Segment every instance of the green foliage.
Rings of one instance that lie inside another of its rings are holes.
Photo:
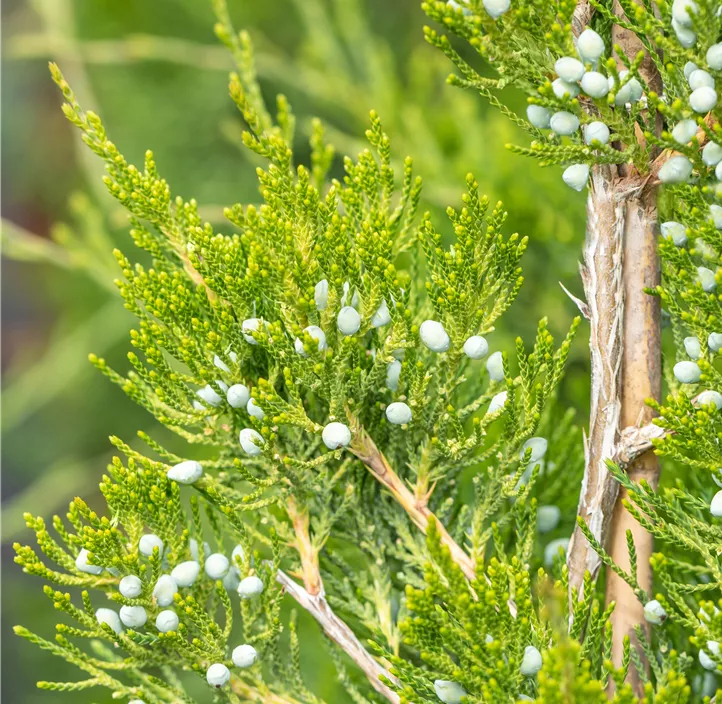
[[[714,651],[720,636],[710,596],[720,597],[719,528],[710,517],[710,478],[718,482],[722,457],[719,450],[722,378],[719,371],[720,298],[717,291],[721,219],[718,203],[720,192],[715,150],[722,137],[716,93],[706,106],[694,96],[693,69],[705,69],[697,76],[713,87],[720,74],[713,55],[722,30],[718,2],[696,1],[682,24],[679,19],[684,3],[590,2],[593,13],[590,27],[574,27],[576,3],[520,1],[490,17],[489,4],[471,0],[457,3],[425,2],[424,11],[443,29],[425,28],[426,38],[455,64],[460,74],[449,77],[449,83],[476,91],[531,135],[531,145],[509,147],[544,164],[620,165],[619,177],[636,178],[640,189],[658,180],[667,185],[660,198],[662,284],[647,293],[660,297],[670,320],[676,351],[665,375],[671,391],[664,403],[649,402],[659,412],[657,437],[653,441],[656,452],[681,464],[682,477],[662,489],[632,482],[622,468],[610,464],[612,473],[629,495],[625,503],[632,516],[664,546],[651,562],[661,594],[647,594],[636,579],[636,548],[630,531],[627,536],[631,571],[617,566],[580,517],[577,523],[606,566],[625,581],[643,604],[654,597],[670,617],[647,637],[641,628],[636,633],[638,645],[626,651],[644,685],[645,701],[691,701],[692,695],[714,694],[714,685],[679,673],[698,667],[684,651],[691,644],[713,670],[717,661]],[[586,674],[591,658],[601,656],[572,641],[547,652],[544,669],[538,679],[541,688],[548,673],[554,673],[541,701],[574,701],[580,696],[605,699],[603,686]],[[600,96],[592,96],[581,77],[552,85],[561,57],[582,58],[584,71],[602,73]],[[513,113],[496,95],[510,84],[527,93],[530,107],[526,120]],[[601,48],[591,60],[577,45],[574,31],[595,28]],[[494,77],[473,66],[466,52],[448,38],[447,33],[463,39],[494,72]],[[601,121],[611,133],[607,144],[585,139],[585,126]],[[699,367],[699,381],[690,384],[682,370],[671,365],[692,359]],[[554,115],[570,112],[572,129],[554,129]],[[681,174],[670,173],[672,155],[682,167]],[[626,46],[612,45],[612,26],[622,29],[614,37]],[[615,692],[624,701],[636,701],[630,692]],[[568,184],[581,191],[584,182],[574,183],[565,172]],[[572,626],[569,634],[584,635]]]
[[[436,531],[430,527],[427,541],[430,559],[424,570],[423,588],[407,587],[406,593],[409,616],[400,624],[405,644],[414,646],[427,670],[412,666],[407,661],[386,653],[393,665],[391,671],[400,681],[395,687],[403,702],[437,702],[438,698],[428,680],[429,669],[437,679],[458,682],[468,694],[466,701],[495,702],[536,701],[540,703],[608,702],[607,687],[614,683],[613,702],[630,704],[644,702],[691,702],[691,688],[681,671],[689,667],[689,658],[672,651],[654,667],[658,684],[646,683],[644,700],[635,696],[632,686],[625,681],[632,666],[645,676],[641,660],[634,657],[629,638],[625,642],[624,666],[617,671],[609,660],[612,633],[609,617],[614,605],[603,611],[598,596],[585,584],[585,598],[574,602],[573,627],[569,628],[568,600],[565,567],[556,583],[541,572],[536,583],[532,581],[528,567],[516,557],[500,553],[489,561],[482,577],[469,583],[451,559],[448,550],[441,545]],[[536,678],[521,674],[525,651],[531,646],[544,651],[543,663]]]
[[[600,33],[606,49],[598,61],[585,60],[587,70],[602,73],[610,88],[601,98],[590,95],[577,85],[555,92],[550,76],[555,75],[555,62],[562,57],[578,57],[571,22],[577,3],[561,0],[553,2],[518,1],[498,19],[491,18],[479,0],[448,3],[438,0],[423,3],[424,12],[448,32],[465,40],[485,63],[493,67],[499,77],[489,78],[472,66],[454,47],[448,36],[428,26],[425,30],[426,39],[449,57],[462,75],[451,75],[449,83],[476,91],[532,136],[530,147],[510,146],[513,151],[539,160],[543,164],[632,164],[641,174],[647,174],[660,148],[670,149],[690,157],[703,180],[714,172],[699,157],[699,144],[720,136],[719,124],[703,118],[690,104],[691,91],[684,74],[685,63],[692,62],[699,68],[707,68],[706,51],[719,39],[722,23],[713,0],[698,2],[690,30],[697,36],[693,48],[685,48],[676,37],[672,25],[672,3],[661,3],[658,10],[645,3],[620,2],[625,18],[616,17],[609,3],[591,1],[595,11],[593,25]],[[573,129],[569,135],[540,128],[513,113],[499,101],[496,92],[508,86],[516,86],[528,95],[528,104],[546,109],[549,116],[560,112],[571,113],[581,122],[581,129]],[[611,46],[609,27],[614,24],[630,32],[640,49],[629,59],[618,45]],[[695,119],[701,134],[681,144],[672,137],[671,128],[684,119]],[[584,126],[601,120],[612,133],[608,143],[585,141]],[[657,121],[661,119],[669,131],[658,132]],[[615,57],[604,58],[614,47]]]
[[[150,460],[130,457],[125,465],[116,457],[100,487],[113,520],[99,516],[80,499],[71,502],[66,518],[72,529],[58,516],[53,516],[53,527],[61,542],[51,536],[42,518],[26,515],[27,526],[35,531],[40,552],[64,571],[48,569],[34,549],[16,545],[17,560],[27,572],[64,587],[82,587],[82,609],[74,604],[70,593],[45,587],[45,594],[72,624],[59,622],[54,644],[18,626],[15,632],[66,660],[90,675],[89,679],[71,683],[39,682],[40,688],[67,691],[99,686],[110,688],[118,697],[142,697],[145,702],[192,701],[174,676],[154,677],[153,668],[168,670],[170,663],[204,678],[208,660],[230,663],[225,650],[231,635],[253,645],[268,662],[273,662],[281,631],[279,616],[282,591],[273,584],[280,554],[277,541],[272,541],[273,559],[265,563],[251,553],[247,536],[241,538],[239,555],[224,581],[199,580],[174,598],[173,608],[183,618],[177,631],[163,632],[129,628],[119,633],[96,618],[97,607],[144,607],[150,624],[161,610],[154,595],[154,586],[169,564],[204,558],[204,537],[209,537],[217,550],[240,534],[225,523],[214,522],[203,530],[200,519],[201,508],[208,506],[205,500],[191,499],[188,510],[182,508],[180,486],[166,478]],[[271,669],[271,690],[263,682],[263,676],[257,671],[233,688],[237,695],[245,693],[260,700],[269,692],[284,692],[293,680],[290,671],[278,672]],[[243,602],[240,609],[234,607],[227,591],[250,573],[261,577],[266,588],[258,599]],[[117,590],[120,577],[133,574],[141,578],[142,588],[137,597],[127,598]],[[162,552],[156,547],[149,557],[139,552],[138,542],[148,528],[164,542]],[[78,568],[76,560],[81,547],[88,551],[87,564],[98,567],[97,575]],[[91,657],[73,642],[78,639],[87,641],[95,656]],[[125,654],[122,659],[113,648],[122,648]]]
[[[118,696],[141,697],[146,702],[188,700],[186,672],[204,675],[211,662],[230,665],[229,646],[245,641],[257,648],[261,665],[234,672],[230,688],[218,691],[222,700],[317,701],[299,677],[296,627],[283,624],[275,576],[282,563],[311,590],[314,578],[324,581],[330,604],[364,634],[410,662],[417,643],[403,643],[398,604],[406,585],[421,585],[427,552],[413,524],[419,511],[432,527],[443,519],[447,546],[456,537],[462,554],[469,533],[471,565],[513,544],[515,580],[533,558],[537,477],[545,470],[560,491],[559,472],[524,444],[539,430],[548,432],[551,450],[569,458],[574,432],[568,415],[558,426],[553,400],[579,320],[557,350],[543,319],[531,351],[517,341],[518,376],[504,356],[504,381],[490,381],[461,350],[470,335],[487,334],[519,293],[525,239],[502,232],[506,215],[500,204],[491,209],[469,175],[460,210],[448,209],[455,242],[445,246],[429,215],[416,219],[421,185],[408,158],[399,173],[392,164],[389,140],[374,112],[366,135],[371,148],[344,162],[344,180],[326,179],[334,155],[317,123],[311,138],[310,168],[294,161],[294,118],[285,98],[278,97],[275,117],[266,109],[256,80],[249,37],[232,31],[223,3],[217,3],[218,35],[234,54],[238,71],[231,75],[230,92],[248,128],[242,141],[267,163],[257,170],[263,205],[226,208],[233,234],[220,233],[201,219],[197,202],[173,196],[149,151],[142,169],[130,164],[111,142],[98,115],[84,111],[57,67],[50,68],[65,98],[64,111],[90,149],[105,162],[107,191],[129,212],[132,240],[142,252],[141,263],[115,252],[123,277],[117,284],[127,308],[139,321],[131,335],[130,372],[122,374],[94,355],[90,361],[167,428],[200,449],[202,470],[190,498],[166,474],[183,460],[145,432],[139,434],[151,457],[114,437],[113,443],[126,460],[114,459],[101,486],[110,516],[102,519],[77,498],[68,513],[72,533],[57,516],[52,524],[64,547],[51,537],[39,517],[26,520],[37,536],[39,551],[17,545],[17,560],[26,571],[63,586],[94,589],[121,606],[143,606],[149,618],[145,629],[114,629],[97,621],[94,600],[84,591],[80,610],[69,595],[50,590],[49,597],[76,625],[60,624],[57,654],[76,664],[84,657],[71,637],[111,643],[126,653],[122,661],[107,647],[85,663],[90,679],[80,684],[43,684],[54,689],[106,685]],[[176,590],[173,607],[180,619],[178,630],[163,634],[151,625],[164,606],[153,592],[160,576],[184,560],[207,561],[204,537],[221,553],[237,543],[244,557],[229,569],[223,584],[201,577],[190,587]],[[438,355],[421,342],[420,324],[429,318],[438,321],[449,336],[449,351]],[[348,451],[323,448],[321,432],[329,422],[342,422],[353,434]],[[374,697],[373,690],[338,659],[339,677],[354,700]],[[265,587],[260,597],[234,603],[234,580],[258,574]],[[393,400],[409,404],[412,421],[400,427],[389,423],[384,412]],[[231,406],[224,396],[232,384],[247,386],[255,409]],[[116,589],[126,575],[139,575],[144,585],[138,598],[124,598]],[[244,454],[236,439],[242,429],[258,431],[261,453]],[[150,531],[164,542],[163,554],[140,555],[139,540]],[[342,334],[336,322],[343,309],[357,311],[358,331]],[[476,500],[463,507],[457,497],[473,472]],[[494,413],[483,412],[490,400],[504,390],[507,396]],[[390,366],[401,365],[398,383],[386,381]],[[46,641],[20,628],[20,634],[47,648]],[[311,334],[314,325],[324,330],[325,345]],[[413,506],[400,488],[409,483],[413,491]],[[389,472],[376,476],[377,462],[389,463]],[[499,574],[494,589],[503,589],[508,579]],[[162,677],[147,672],[162,664]],[[546,486],[547,501],[559,498]],[[42,554],[59,568],[46,567]],[[515,543],[515,530],[527,537]]]
[[[706,519],[707,504],[681,484],[661,490],[633,482],[614,464],[609,469],[629,494],[628,511],[669,550],[653,559],[664,617],[650,638],[641,627],[625,639],[621,668],[611,665],[611,611],[587,574],[581,600],[570,590],[558,540],[547,544],[540,568],[538,511],[561,500],[582,461],[571,414],[560,415],[553,402],[579,319],[557,349],[544,318],[530,352],[518,338],[514,356],[496,351],[484,371],[464,346],[471,336],[494,334],[495,324],[519,295],[526,237],[505,234],[502,204],[491,207],[470,174],[458,208],[447,208],[451,243],[430,213],[417,217],[422,187],[409,159],[398,162],[377,113],[371,112],[366,148],[334,178],[335,153],[319,121],[312,122],[306,165],[295,143],[297,121],[284,95],[270,111],[258,84],[249,35],[234,32],[224,1],[216,0],[216,33],[236,61],[229,92],[245,124],[241,142],[258,160],[260,204],[225,207],[230,235],[203,219],[198,202],[173,195],[150,151],[141,169],[125,160],[96,114],[85,112],[57,66],[50,69],[66,101],[62,110],[106,168],[106,190],[128,213],[139,260],[114,252],[123,277],[117,283],[126,308],[136,319],[127,374],[91,354],[91,362],[166,428],[193,446],[200,463],[189,462],[146,432],[138,433],[148,450],[112,438],[118,453],[101,485],[110,517],[101,517],[76,498],[67,516],[72,531],[56,516],[53,539],[41,518],[26,517],[40,549],[16,545],[17,561],[27,572],[63,587],[83,587],[78,607],[70,595],[46,586],[46,595],[71,624],[59,623],[55,644],[19,627],[17,633],[84,670],[90,678],[76,683],[39,683],[42,688],[71,691],[100,686],[147,703],[192,701],[193,675],[204,678],[211,664],[232,667],[230,686],[215,689],[217,701],[320,702],[302,679],[295,615],[285,618],[279,581],[297,580],[291,592],[302,607],[319,609],[325,633],[359,664],[372,658],[354,638],[367,639],[384,674],[364,681],[337,650],[331,650],[339,679],[353,702],[368,702],[395,691],[402,702],[608,701],[630,704],[699,701],[706,685],[690,684],[698,666],[684,650],[690,644],[715,667],[722,623],[708,594],[722,585],[718,559],[722,533]],[[720,34],[720,20],[710,2],[701,2],[692,22],[695,50],[670,39],[672,7],[621,3],[627,20],[595,1],[595,27],[607,37],[612,22],[636,35],[644,52],[595,64],[611,89],[600,99],[557,94],[549,79],[558,58],[575,55],[572,2],[522,1],[496,19],[479,0],[460,3],[425,2],[427,15],[469,43],[500,75],[491,79],[472,67],[446,36],[427,28],[426,39],[449,57],[462,73],[449,82],[476,90],[534,139],[529,147],[512,148],[545,164],[632,165],[639,175],[663,180],[669,149],[685,156],[695,180],[667,189],[662,210],[683,221],[693,248],[662,240],[665,280],[655,291],[669,309],[678,348],[686,328],[701,344],[700,381],[715,391],[722,385],[706,343],[717,322],[719,301],[708,281],[702,287],[697,263],[719,259],[713,168],[700,154],[701,145],[720,136],[714,113],[703,120],[683,79],[684,61],[699,62]],[[718,407],[674,389],[657,422],[666,432],[656,450],[694,468],[719,473]],[[613,145],[585,141],[578,129],[549,133],[514,114],[495,94],[507,86],[520,87],[534,107],[607,124]],[[235,544],[234,563],[217,574],[175,587],[171,603],[158,591],[165,573],[189,559],[212,573],[208,552],[226,553]],[[617,566],[581,520],[579,525],[602,559],[646,603],[652,597],[636,582],[636,548],[629,532],[630,573]],[[123,629],[87,590],[120,606],[144,608],[149,626]],[[254,646],[261,662],[248,668],[235,665],[229,649],[241,641]],[[683,144],[663,129],[690,118],[699,131]],[[172,604],[180,624],[168,633],[152,625],[161,610]],[[140,594],[124,597],[117,585],[128,574],[141,577]],[[163,542],[149,554],[138,547],[149,531]],[[642,681],[643,698],[625,681],[632,673]],[[395,423],[390,405],[401,404],[405,421]],[[92,655],[73,644],[86,638]]]

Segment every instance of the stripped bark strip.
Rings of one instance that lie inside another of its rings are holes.
[[[623,238],[626,210],[624,195],[617,192],[619,182],[612,166],[598,165],[592,168],[587,206],[587,231],[581,272],[590,319],[591,394],[589,432],[585,440],[585,470],[577,513],[586,521],[591,532],[601,544],[605,543],[618,489],[605,463],[608,458],[613,457],[620,429],[621,402],[620,383],[621,376],[624,293],[622,278]],[[577,592],[581,598],[585,572],[589,571],[595,578],[602,563],[577,525],[572,536],[567,557],[570,592]]]
[[[396,680],[363,646],[350,628],[333,611],[326,600],[322,587],[319,593],[313,595],[280,570],[276,574],[276,579],[290,596],[294,598],[301,607],[312,615],[321,626],[325,634],[345,652],[351,659],[364,673],[375,690],[393,704],[399,704],[399,697],[379,679],[382,675],[392,681]]]

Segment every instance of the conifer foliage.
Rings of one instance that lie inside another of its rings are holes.
[[[221,232],[201,220],[197,202],[173,194],[150,151],[139,168],[120,155],[97,115],[83,109],[55,64],[50,70],[65,100],[63,111],[106,167],[105,186],[128,212],[135,254],[114,253],[122,276],[116,282],[126,308],[137,317],[125,371],[91,355],[91,363],[179,439],[173,444],[139,432],[140,443],[112,437],[117,454],[99,485],[108,509],[102,517],[78,497],[63,518],[25,517],[38,547],[16,546],[18,564],[47,582],[44,593],[63,616],[54,639],[17,627],[18,634],[78,667],[86,679],[38,684],[47,690],[72,692],[98,686],[133,704],[203,701],[320,702],[304,682],[295,615],[282,610],[289,597],[318,621],[350,702],[602,702],[698,702],[715,684],[701,675],[717,669],[722,623],[714,603],[722,583],[718,557],[722,533],[710,519],[708,478],[719,482],[722,379],[714,364],[722,342],[716,271],[722,220],[715,170],[722,159],[714,82],[722,70],[719,11],[711,0],[676,0],[672,5],[622,2],[625,20],[607,3],[593,0],[593,25],[574,32],[578,5],[567,1],[480,0],[424,3],[424,10],[442,29],[425,33],[460,69],[450,82],[479,92],[533,137],[530,145],[512,150],[566,168],[563,178],[573,189],[584,190],[590,168],[627,164],[662,184],[664,282],[654,291],[670,313],[677,353],[668,373],[671,392],[654,427],[656,451],[684,465],[696,478],[661,491],[635,482],[609,457],[611,474],[629,491],[628,511],[665,546],[652,560],[661,593],[651,595],[637,581],[635,543],[629,539],[630,573],[615,563],[583,520],[579,524],[604,563],[630,585],[654,628],[625,641],[621,668],[611,664],[613,610],[588,572],[582,590],[571,586],[564,560],[583,463],[581,436],[554,398],[580,318],[570,321],[569,335],[557,345],[542,319],[534,342],[500,350],[494,326],[519,294],[526,237],[506,233],[503,205],[490,205],[469,174],[458,206],[447,208],[447,223],[417,213],[421,185],[409,158],[399,163],[378,115],[370,113],[366,151],[340,161],[315,121],[307,166],[296,158],[295,116],[283,95],[270,110],[256,80],[250,37],[232,28],[224,1],[215,0],[218,36],[236,59],[229,92],[246,126],[243,142],[264,163],[257,171],[261,205],[230,205]],[[646,49],[619,70],[607,38],[612,22],[637,35]],[[467,63],[444,30],[464,38],[499,74],[490,79]],[[530,94],[526,119],[513,114],[495,94],[509,84]],[[640,68],[651,59],[660,84],[648,85]],[[712,517],[722,516],[722,494],[711,505]],[[631,671],[642,680],[641,690],[627,680]]]

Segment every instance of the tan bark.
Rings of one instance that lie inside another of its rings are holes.
[[[630,477],[636,482],[643,478],[656,485],[660,473],[657,458],[648,449],[652,438],[660,435],[649,426],[653,414],[645,402],[648,397],[659,398],[661,390],[660,315],[659,300],[644,293],[644,288],[657,286],[660,274],[656,238],[656,194],[649,184],[651,179],[624,165],[617,168],[598,166],[593,169],[587,206],[588,223],[582,274],[590,317],[590,340],[592,385],[589,434],[585,446],[585,472],[578,510],[597,540],[606,547],[616,563],[629,569],[625,531],[632,530],[638,555],[638,578],[643,589],[651,586],[650,558],[653,538],[624,509],[618,487],[605,466],[605,460],[623,457]],[[621,662],[622,642],[636,624],[644,624],[642,607],[626,584],[612,573],[607,576],[607,600],[618,602],[612,618],[614,636],[612,658],[617,667]],[[570,587],[581,592],[585,570],[596,576],[601,563],[577,528],[569,548]],[[635,34],[614,25],[611,39],[631,61],[643,49]],[[647,55],[639,71],[652,90],[659,90],[659,80],[652,59]],[[618,17],[624,14],[617,1],[613,8]],[[632,683],[639,689],[637,677]]]
[[[625,300],[621,422],[623,427],[649,423],[653,416],[653,410],[644,402],[651,397],[659,399],[661,391],[661,327],[659,298],[644,294],[644,288],[658,286],[660,273],[656,242],[656,208],[653,192],[627,203],[624,239],[624,278]],[[630,570],[626,532],[631,529],[638,556],[637,578],[641,588],[651,591],[652,578],[649,560],[653,550],[653,537],[630,515],[621,502],[626,498],[626,490],[619,493],[613,515],[608,551],[614,561],[626,571]],[[613,629],[612,659],[616,667],[621,666],[624,636],[634,637],[633,627],[638,624],[647,627],[642,606],[628,585],[612,571],[607,571],[607,602],[616,601],[616,606],[611,618]],[[645,478],[655,488],[659,477],[659,460],[653,453],[649,450],[627,466],[629,478],[636,483]],[[640,684],[635,670],[630,677],[639,688]]]
[[[615,462],[625,468],[639,457],[652,450],[654,446],[653,440],[662,439],[674,432],[668,431],[653,422],[644,425],[627,426],[622,432],[615,456]],[[698,404],[698,396],[691,399],[693,406]]]
[[[651,538],[622,506],[617,483],[610,474],[605,462],[619,457],[622,437],[635,444],[625,448],[636,452],[625,457],[630,477],[635,481],[646,479],[655,486],[659,475],[658,460],[651,451],[645,451],[651,438],[662,434],[654,431],[644,432],[637,426],[651,423],[652,412],[645,402],[650,397],[659,398],[661,381],[659,300],[644,293],[645,287],[655,287],[659,281],[659,266],[656,245],[655,192],[647,188],[647,181],[634,174],[624,177],[608,167],[598,166],[593,169],[587,207],[587,234],[582,275],[590,318],[591,395],[589,432],[585,445],[585,471],[578,511],[595,537],[608,551],[617,564],[628,568],[626,529],[632,530],[637,548],[640,586],[648,590],[651,586],[649,559],[653,547]],[[638,623],[644,624],[641,605],[625,583],[611,572],[607,579],[607,600],[618,602],[612,620],[614,631],[613,660],[617,666],[621,663],[622,641]],[[569,582],[572,589],[581,593],[585,571],[597,576],[601,562],[579,529],[575,528],[568,554]]]
[[[572,18],[572,27],[574,35],[577,36],[587,27],[593,15],[594,9],[588,0],[579,0],[575,8]]]

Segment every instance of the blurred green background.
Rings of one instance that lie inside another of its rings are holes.
[[[12,624],[21,623],[50,638],[55,620],[37,580],[25,576],[12,564],[12,542],[29,539],[21,514],[26,510],[49,517],[79,493],[91,499],[110,454],[108,434],[131,438],[138,429],[153,428],[153,420],[90,367],[86,354],[96,351],[123,368],[131,317],[124,311],[112,283],[116,275],[112,246],[131,250],[124,215],[104,191],[101,166],[82,145],[60,111],[60,98],[48,75],[47,60],[58,62],[84,106],[101,114],[111,137],[131,162],[140,163],[145,149],[153,148],[159,167],[175,193],[198,198],[203,216],[223,231],[222,206],[257,200],[254,159],[240,147],[241,121],[226,92],[230,58],[215,41],[209,0],[6,0],[2,3],[3,377],[3,578],[2,583],[3,701],[35,704],[64,696],[35,690],[35,679],[76,679],[70,667],[11,635]],[[422,206],[443,223],[445,205],[457,205],[469,170],[492,201],[502,199],[509,211],[508,229],[530,236],[523,291],[495,334],[494,347],[510,350],[513,337],[520,334],[530,343],[538,318],[548,315],[552,332],[562,336],[576,312],[557,282],[580,294],[577,266],[583,234],[583,196],[564,187],[559,169],[541,170],[536,163],[508,153],[505,143],[526,139],[478,96],[445,85],[451,64],[422,40],[425,17],[416,0],[276,0],[264,3],[228,0],[235,24],[249,31],[256,45],[259,75],[267,98],[281,91],[289,97],[298,119],[300,158],[312,116],[322,117],[339,154],[360,150],[370,108],[379,111],[398,161],[410,154],[425,182]],[[561,394],[563,404],[586,408],[586,330],[582,327]],[[305,648],[309,685],[330,701],[341,700],[322,647]],[[73,702],[110,702],[107,692],[68,695]],[[302,620],[303,638],[318,642],[315,624]],[[511,93],[504,99],[521,113],[524,97]]]

